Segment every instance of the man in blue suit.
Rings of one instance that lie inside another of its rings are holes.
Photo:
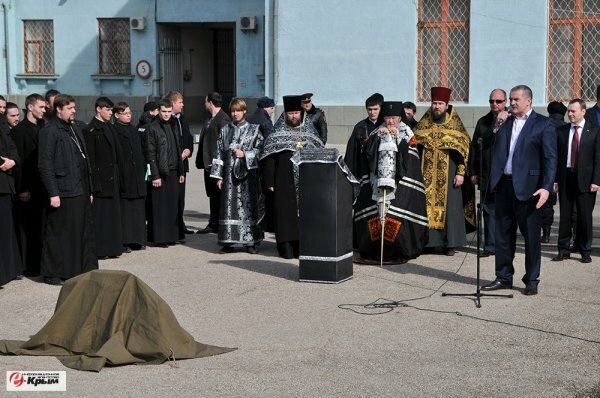
[[[541,215],[539,209],[546,202],[553,187],[557,165],[556,133],[551,119],[532,111],[532,90],[523,84],[513,88],[510,93],[510,115],[506,112],[501,112],[497,119],[497,124],[488,134],[495,134],[495,145],[493,149],[490,188],[496,190],[496,255],[495,259],[496,279],[491,284],[484,286],[482,290],[512,289],[512,281],[514,272],[513,261],[515,253],[516,228],[518,226],[525,241],[525,274],[522,279],[526,286],[524,295],[537,295],[541,262],[540,230],[541,226]],[[485,137],[483,143],[493,141],[493,137]]]

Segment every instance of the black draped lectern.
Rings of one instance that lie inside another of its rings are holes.
[[[299,280],[307,282],[338,283],[351,278],[353,274],[352,219],[352,206],[354,195],[354,185],[358,183],[345,164],[337,149],[324,148],[314,149],[303,149],[296,153],[292,160],[299,168],[299,182],[298,186],[299,198],[299,245],[300,251]]]

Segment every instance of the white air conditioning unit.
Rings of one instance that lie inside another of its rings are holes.
[[[130,28],[133,30],[144,30],[146,26],[145,19],[144,17],[132,17],[130,20]]]
[[[239,21],[240,30],[245,31],[251,31],[256,30],[257,27],[256,18],[255,16],[243,16],[241,17],[240,18],[240,23]]]

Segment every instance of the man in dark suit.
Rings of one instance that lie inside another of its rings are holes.
[[[222,105],[222,97],[218,92],[214,92],[206,96],[205,101],[205,108],[211,115],[201,135],[199,147],[195,162],[197,169],[204,169],[204,178],[206,193],[209,198],[210,208],[210,213],[208,225],[203,229],[197,231],[197,233],[217,233],[218,229],[218,224],[221,192],[217,187],[216,183],[210,176],[210,172],[213,160],[216,156],[218,135],[221,128],[231,121],[230,117],[221,109]]]
[[[560,218],[558,244],[558,255],[551,260],[560,261],[570,258],[569,245],[572,235],[571,223],[573,208],[575,204],[577,213],[577,247],[582,255],[581,263],[591,263],[592,225],[592,214],[596,198],[596,193],[600,188],[600,128],[583,119],[586,113],[586,103],[580,99],[574,99],[569,104],[567,111],[570,123],[557,129],[557,147],[558,159],[556,181],[554,188],[558,193],[560,205]]]
[[[508,118],[508,112],[504,111],[498,115],[497,120],[501,125],[491,130],[496,136],[492,159],[491,175],[489,189],[496,189],[496,253],[495,262],[496,280],[481,288],[484,290],[511,289],[514,271],[513,262],[515,251],[516,229],[518,225],[525,241],[525,274],[522,279],[526,286],[524,295],[537,295],[541,262],[540,228],[541,228],[540,208],[548,198],[554,182],[557,162],[556,145],[556,137],[552,121],[548,118],[538,114],[532,110],[532,93],[530,88],[524,85],[520,85],[513,88],[510,93],[510,107],[512,115]],[[484,137],[484,142],[490,141]]]
[[[586,111],[585,117],[587,123],[588,121],[590,126],[591,127],[599,127],[600,125],[600,85],[598,85],[597,90],[597,102],[593,107]]]

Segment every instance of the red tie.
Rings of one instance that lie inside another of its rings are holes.
[[[571,169],[574,170],[576,169],[578,153],[578,143],[579,139],[578,134],[578,127],[580,127],[576,125],[572,127],[574,128],[574,129],[573,140],[572,138],[571,149]]]

